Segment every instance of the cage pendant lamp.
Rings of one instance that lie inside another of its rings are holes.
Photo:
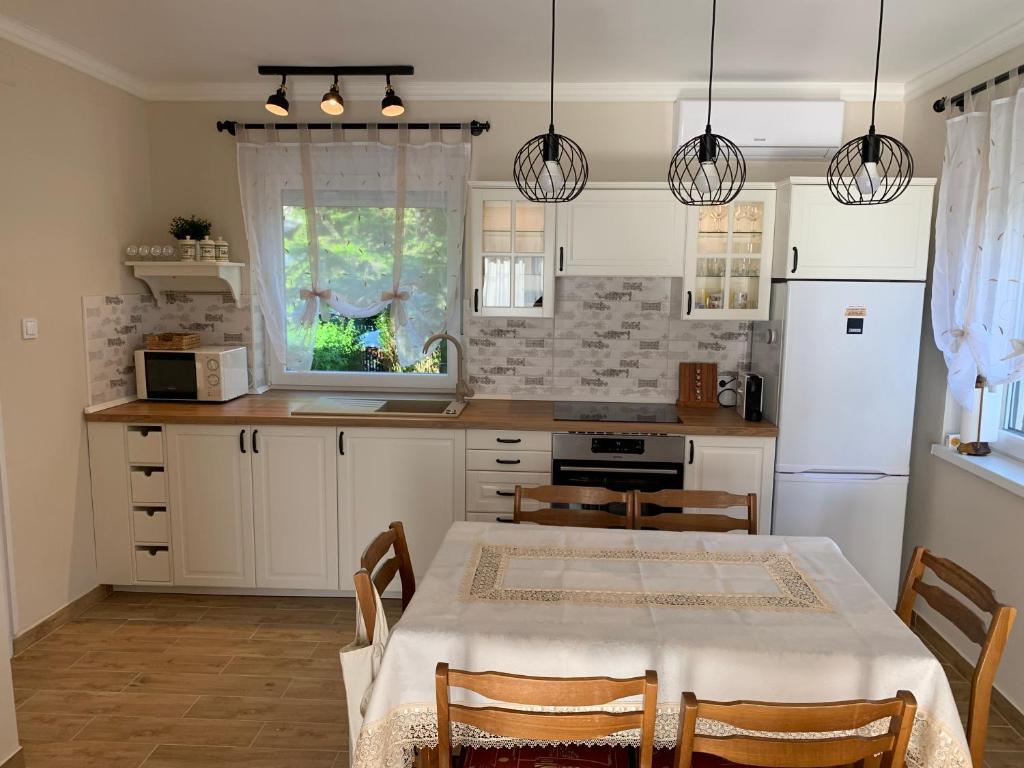
[[[587,182],[589,171],[588,161],[581,147],[573,140],[555,132],[554,117],[555,8],[556,0],[551,1],[551,46],[549,127],[547,132],[533,137],[522,146],[514,160],[513,175],[516,185],[522,195],[531,202],[554,203],[568,202],[579,196]]]
[[[905,145],[894,137],[878,133],[875,124],[875,119],[884,10],[884,0],[880,0],[880,7],[871,119],[871,123],[867,134],[854,139],[842,146],[830,162],[827,174],[827,184],[834,198],[843,205],[877,205],[891,202],[896,199],[907,189],[913,177],[914,164],[912,155]]]
[[[746,178],[746,165],[744,156],[737,145],[725,137],[712,132],[711,117],[715,35],[717,12],[717,0],[713,0],[710,42],[710,55],[707,122],[704,133],[691,138],[679,147],[670,161],[668,172],[668,183],[673,194],[683,205],[704,206],[724,205],[734,200],[743,188]]]

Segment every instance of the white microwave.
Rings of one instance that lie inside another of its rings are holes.
[[[139,398],[151,400],[205,401],[222,402],[242,396],[248,392],[247,351],[245,347],[204,346],[186,350],[135,350],[137,392]]]

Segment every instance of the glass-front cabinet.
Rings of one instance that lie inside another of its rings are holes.
[[[682,317],[698,319],[730,319],[755,320],[768,319],[775,215],[775,189],[756,189],[745,188],[732,203],[720,206],[692,207],[689,212],[682,308]]]
[[[514,186],[470,186],[467,254],[471,257],[467,296],[470,313],[482,316],[536,316],[551,317],[554,313],[555,206],[526,201]]]

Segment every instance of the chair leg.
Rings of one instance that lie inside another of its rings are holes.
[[[419,751],[416,762],[417,768],[437,768],[438,764],[438,753],[436,748],[422,747]]]

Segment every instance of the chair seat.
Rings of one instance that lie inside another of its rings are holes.
[[[624,747],[574,745],[546,745],[503,748],[463,748],[462,768],[630,768],[630,750]]]

